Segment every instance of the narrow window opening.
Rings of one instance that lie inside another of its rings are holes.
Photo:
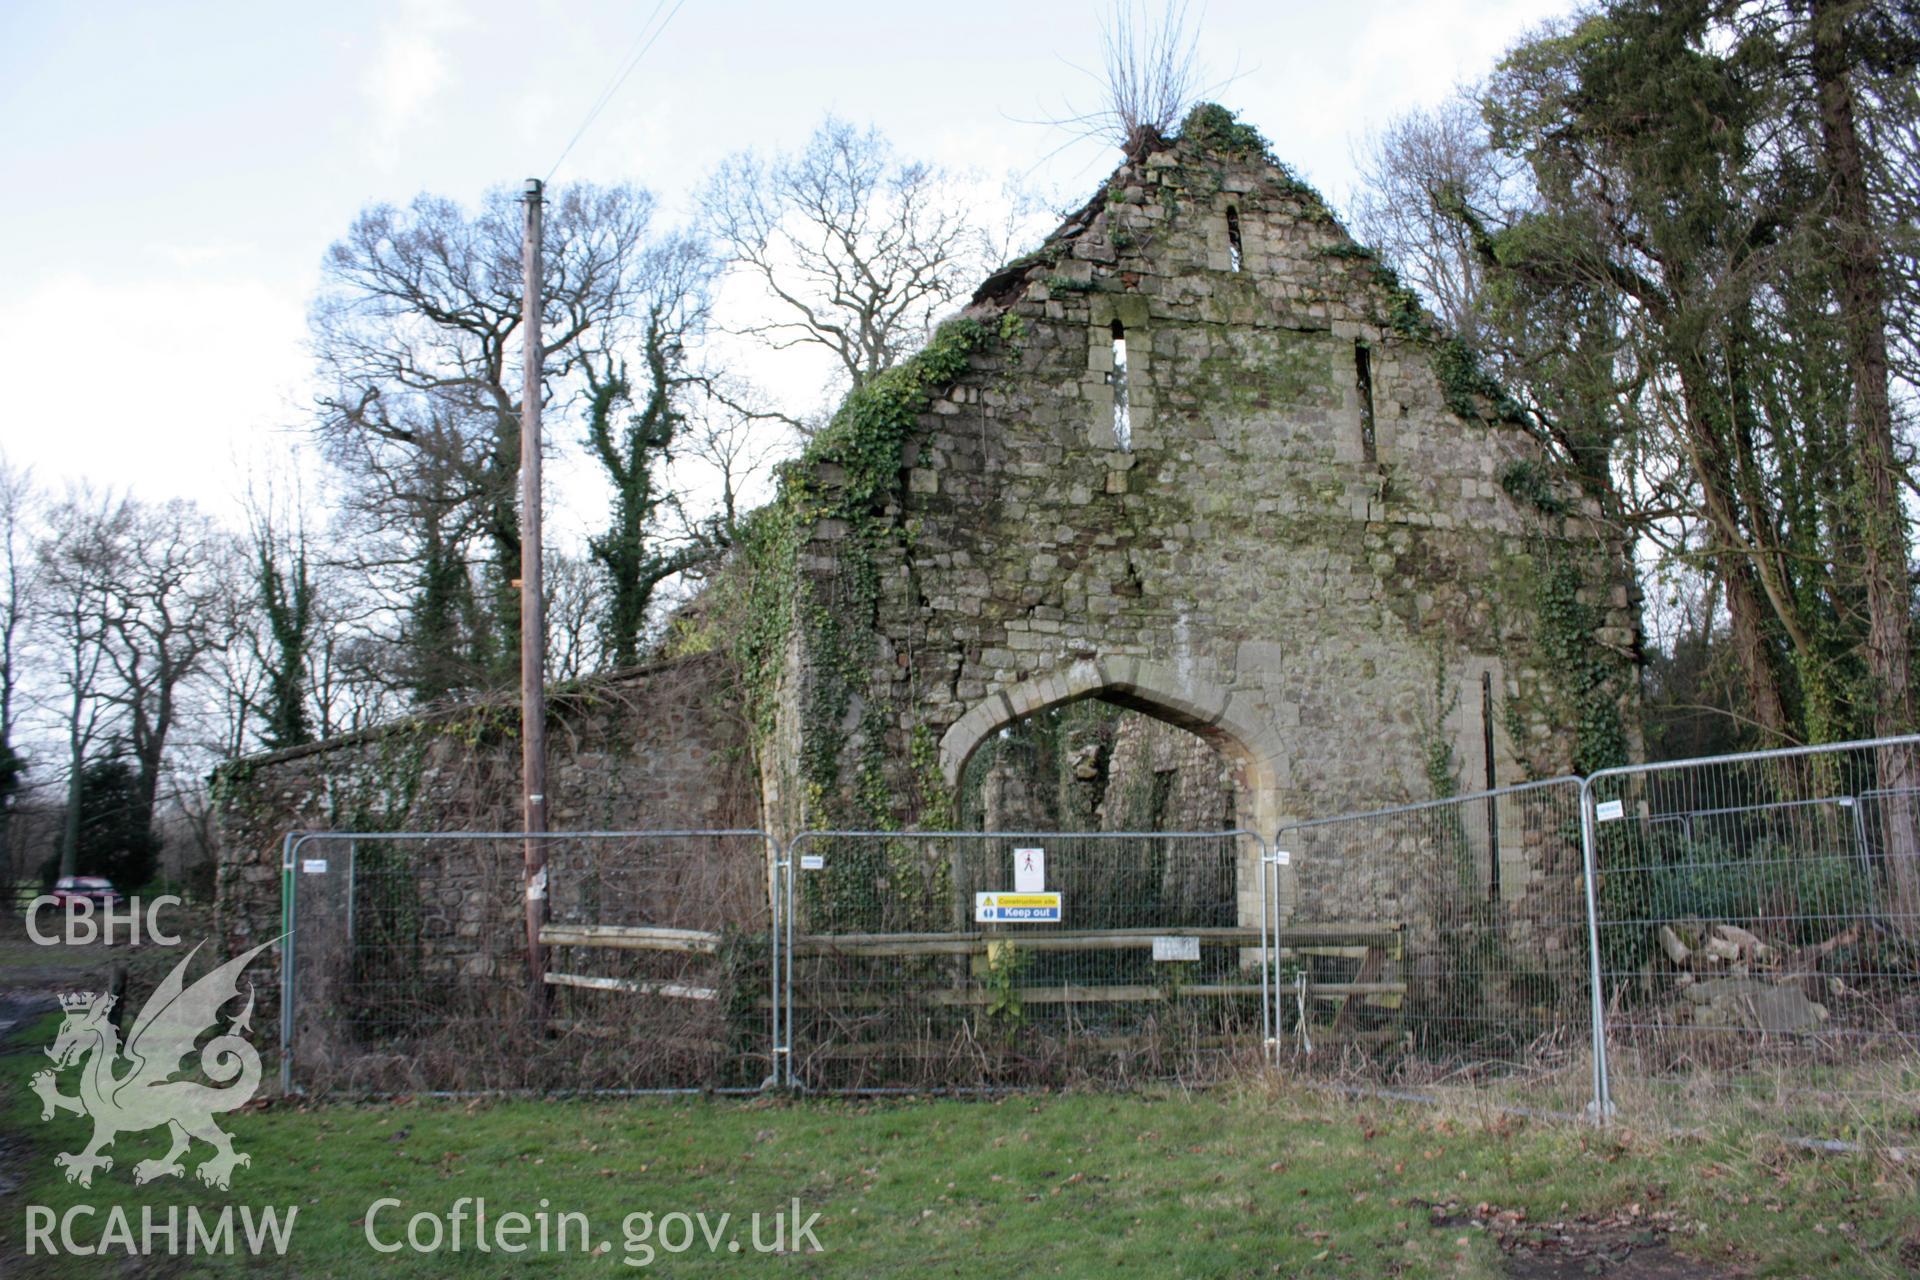
[[[1231,271],[1238,272],[1242,270],[1243,262],[1243,248],[1239,215],[1236,208],[1229,206],[1226,212]]]
[[[1375,412],[1369,347],[1364,343],[1357,342],[1355,346],[1355,362],[1356,384],[1360,400],[1361,422],[1361,440],[1364,459],[1369,462],[1377,461],[1375,430]]]
[[[1130,450],[1131,434],[1126,341],[1124,326],[1118,319],[1111,324],[1112,352],[1112,369],[1107,378],[1113,389],[1113,432],[1118,446],[1123,450]]]
[[[1486,791],[1492,792],[1497,788],[1495,751],[1494,704],[1491,672],[1483,671],[1481,679],[1481,717],[1483,733],[1484,779]],[[1498,800],[1490,794],[1487,803],[1487,817],[1489,864],[1488,901],[1498,902],[1501,892],[1501,865]]]

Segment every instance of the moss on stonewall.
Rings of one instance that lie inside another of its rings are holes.
[[[1254,127],[1239,120],[1228,109],[1215,103],[1204,102],[1195,105],[1182,122],[1178,136],[1182,142],[1228,159],[1273,162],[1267,139]]]
[[[1323,336],[1282,330],[1251,330],[1224,325],[1195,326],[1210,331],[1209,355],[1199,360],[1193,382],[1178,391],[1202,404],[1228,406],[1242,413],[1282,406],[1338,403],[1338,395]]]

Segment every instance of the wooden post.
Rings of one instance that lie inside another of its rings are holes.
[[[528,178],[525,190],[526,207],[523,246],[523,374],[520,453],[521,475],[521,701],[522,705],[524,861],[530,1011],[537,1027],[546,1025],[549,994],[546,981],[547,955],[539,934],[548,916],[546,842],[537,836],[547,830],[544,680],[544,618],[541,513],[541,424],[544,351],[542,333],[542,181]]]

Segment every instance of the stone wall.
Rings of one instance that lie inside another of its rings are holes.
[[[1617,548],[1571,494],[1525,501],[1513,476],[1541,474],[1542,452],[1491,386],[1347,236],[1316,197],[1234,132],[1214,130],[1156,148],[1127,164],[1039,252],[990,279],[967,314],[982,333],[957,376],[927,385],[925,408],[900,446],[898,481],[864,505],[836,499],[883,440],[837,439],[807,460],[804,482],[820,499],[800,534],[795,638],[781,682],[786,737],[763,757],[763,778],[786,823],[914,823],[999,727],[1074,698],[1102,697],[1202,734],[1232,763],[1245,804],[1238,821],[1270,834],[1282,821],[1432,797],[1431,761],[1450,759],[1464,790],[1481,784],[1482,673],[1491,677],[1496,776],[1503,782],[1570,771],[1582,744],[1573,726],[1603,722],[1619,740],[1631,739],[1638,624]],[[1387,867],[1345,866],[1319,880],[1364,908]],[[1124,339],[1126,435],[1116,432],[1116,337]],[[1516,867],[1502,890],[1519,904],[1537,875],[1564,869]],[[1242,873],[1242,916],[1257,915],[1251,866]]]
[[[485,703],[397,722],[369,732],[230,763],[217,777],[220,841],[216,915],[224,944],[234,952],[281,932],[283,842],[291,831],[512,831],[521,827],[519,718],[513,705]],[[758,824],[757,794],[734,679],[722,657],[709,655],[643,667],[552,694],[549,705],[549,825],[555,831],[751,828]],[[476,977],[523,961],[521,841],[461,841],[387,844],[367,841],[357,848],[358,898],[403,893],[418,918],[419,972]],[[655,885],[674,884],[690,904],[652,902],[655,923],[669,913],[688,927],[714,928],[760,915],[765,893],[764,850],[753,840],[702,845],[698,856],[740,864],[691,868],[672,865],[684,852],[626,842],[567,842],[564,855],[586,875],[597,861],[646,860],[646,868],[599,867],[608,884],[644,871]],[[334,871],[344,858],[344,845],[322,841],[301,851],[329,862],[329,874],[299,876],[302,972],[347,909],[350,890]],[[556,855],[555,911],[566,902]]]

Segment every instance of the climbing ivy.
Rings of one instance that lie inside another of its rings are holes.
[[[1490,418],[1523,426],[1527,425],[1526,414],[1521,405],[1483,365],[1475,351],[1462,339],[1456,336],[1449,336],[1436,343],[1433,353],[1434,368],[1442,386],[1448,408],[1461,417],[1471,419]]]
[[[949,830],[957,828],[957,806],[955,792],[946,782],[939,760],[939,748],[929,727],[921,723],[914,728],[910,743],[909,759],[919,793],[919,823],[927,830]]]
[[[1430,799],[1446,799],[1454,796],[1458,789],[1458,765],[1444,724],[1458,707],[1459,690],[1448,681],[1444,656],[1435,654],[1434,679],[1430,706],[1420,717],[1420,731],[1424,772],[1429,785]]]
[[[1543,463],[1535,459],[1514,459],[1500,470],[1498,478],[1503,490],[1510,496],[1525,503],[1545,515],[1552,517],[1564,516],[1570,512],[1571,506],[1555,485],[1552,471]]]
[[[872,377],[847,397],[827,428],[815,440],[801,460],[799,471],[817,470],[819,463],[836,463],[846,469],[846,482],[838,499],[824,492],[814,492],[803,474],[789,473],[788,495],[817,504],[816,515],[856,516],[891,489],[901,467],[902,447],[928,404],[933,390],[954,381],[966,368],[970,356],[987,344],[993,333],[977,320],[962,317],[943,324],[926,347],[911,358]]]
[[[1582,598],[1589,579],[1565,544],[1543,540],[1536,552],[1535,611],[1539,625],[1536,634],[1545,668],[1554,673],[1577,723],[1573,771],[1582,775],[1628,763],[1627,736],[1621,714],[1619,681],[1623,665],[1617,657],[1596,643],[1595,636],[1605,623],[1603,607]]]
[[[899,485],[907,443],[936,391],[959,379],[974,354],[995,343],[1012,350],[1026,338],[1024,321],[1009,315],[991,327],[967,317],[946,322],[922,351],[856,388],[799,460],[784,469],[779,497],[745,521],[738,541],[737,564],[721,585],[718,614],[742,679],[755,741],[762,745],[775,733],[780,681],[795,639],[803,637],[810,681],[801,707],[799,783],[812,820],[891,828],[897,808],[887,731],[898,721],[886,699],[870,690],[878,646],[875,621],[880,595],[879,566],[883,541],[905,535],[886,518],[887,502]],[[802,598],[797,557],[803,542],[825,528],[837,539],[836,574],[821,597]],[[938,770],[936,749],[929,739],[911,744],[921,814],[951,810],[951,797]],[[856,732],[862,745],[851,779],[842,778],[844,749]]]

